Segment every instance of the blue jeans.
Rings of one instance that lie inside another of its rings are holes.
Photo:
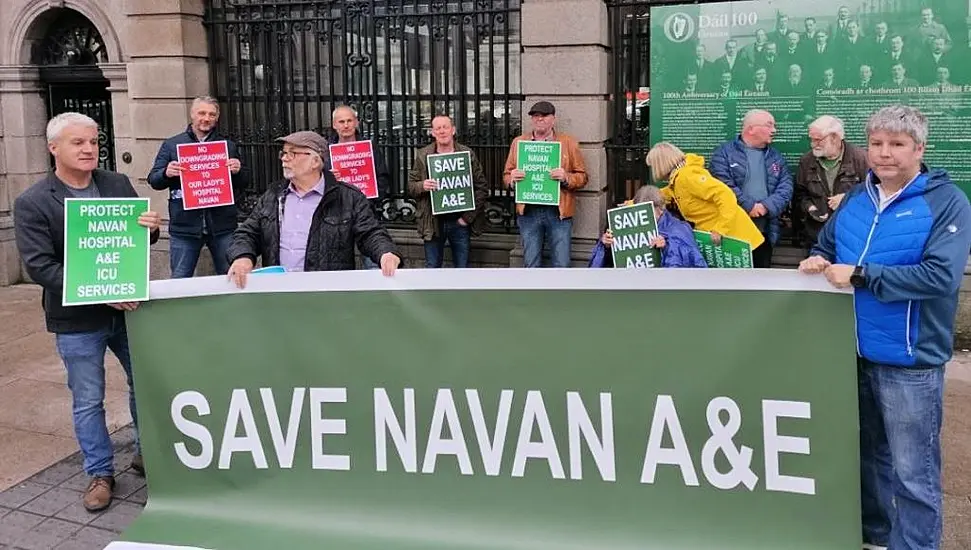
[[[559,208],[555,206],[548,206],[526,205],[524,214],[517,217],[517,222],[523,243],[524,257],[524,264],[526,268],[541,267],[544,243],[548,244],[550,253],[551,267],[570,267],[572,228],[573,218],[560,219]]]
[[[425,258],[425,268],[442,268],[444,261],[445,244],[447,240],[451,251],[453,266],[457,268],[467,268],[470,249],[470,228],[466,225],[459,225],[457,216],[456,218],[437,219],[437,235],[431,240],[424,242]]]
[[[194,275],[196,267],[203,245],[207,247],[210,251],[217,274],[224,275],[228,273],[229,266],[227,252],[232,242],[233,236],[232,232],[216,236],[207,233],[201,237],[190,237],[174,235],[170,235],[170,265],[172,278],[189,278]]]
[[[935,550],[939,547],[942,531],[941,432],[942,422],[944,367],[922,368],[906,368],[876,364],[864,359],[858,359],[858,381],[859,387],[863,542],[897,550]]]
[[[136,451],[138,450],[137,419],[127,332],[123,317],[116,317],[111,326],[96,331],[73,333],[60,333],[56,335],[56,348],[67,370],[68,386],[72,394],[73,423],[77,440],[82,452],[84,471],[90,476],[112,476],[114,472],[113,459],[113,448],[106,424],[104,403],[105,397],[105,367],[104,362],[106,350],[110,348],[122,365],[128,382],[130,414],[135,424],[136,438]]]

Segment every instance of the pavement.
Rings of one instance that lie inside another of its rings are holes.
[[[35,285],[0,288],[0,550],[101,550],[112,541],[138,516],[147,499],[146,481],[129,471],[134,436],[127,407],[127,389],[121,367],[110,353],[106,362],[107,379],[106,404],[108,422],[116,452],[116,498],[110,508],[98,514],[87,513],[80,504],[81,494],[87,484],[72,427],[70,399],[62,364],[54,348],[53,337],[46,332],[39,303],[41,292]],[[971,550],[971,375],[971,350],[959,350],[947,370],[943,435],[944,483],[944,550]]]

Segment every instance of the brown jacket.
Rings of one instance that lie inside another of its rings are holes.
[[[417,151],[413,166],[409,173],[408,193],[416,199],[416,219],[419,236],[425,241],[432,240],[436,235],[438,226],[432,213],[430,192],[424,190],[423,183],[428,177],[427,156],[437,153],[436,143],[433,142]],[[454,146],[455,152],[469,151],[471,159],[475,210],[462,212],[461,216],[468,225],[473,235],[477,236],[481,234],[486,220],[485,211],[490,193],[482,165],[473,151],[468,147],[455,141]]]
[[[575,191],[585,186],[588,182],[588,177],[578,142],[572,137],[567,134],[554,131],[552,141],[557,141],[561,143],[561,166],[567,173],[566,187],[561,189],[559,207],[561,220],[574,216],[576,205]],[[517,157],[518,141],[533,139],[531,133],[515,137],[510,147],[503,174],[503,181],[506,186],[513,187],[510,175],[511,171],[515,169],[517,164]],[[516,203],[517,214],[523,215],[525,205]]]
[[[800,160],[795,182],[794,194],[795,194],[794,206],[803,225],[803,235],[808,243],[815,243],[819,232],[827,220],[832,216],[833,212],[829,207],[827,200],[830,196],[845,193],[853,186],[865,180],[869,167],[866,151],[845,141],[842,161],[833,183],[833,188],[829,189],[823,168],[811,151],[803,155]],[[809,213],[809,206],[816,206],[815,212]]]

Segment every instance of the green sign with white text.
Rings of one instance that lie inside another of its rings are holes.
[[[555,169],[561,167],[561,142],[531,141],[519,140],[517,144],[517,168],[525,173],[525,178],[516,183],[516,203],[558,206],[560,198],[560,183],[551,177],[550,172]]]
[[[127,315],[142,445],[150,490],[146,509],[123,534],[124,541],[217,549],[468,550],[549,549],[588,550],[785,548],[789,550],[859,550],[859,444],[852,295],[795,272],[737,278],[729,283],[715,270],[401,270],[391,279],[364,272],[288,274],[252,278],[244,293],[215,278],[152,281],[152,300]],[[580,327],[608,327],[613,345],[582,345]],[[811,355],[788,353],[808,341],[828,343]],[[697,330],[717,325],[699,346]],[[375,332],[393,339],[373,346]],[[653,344],[641,354],[646,329]],[[483,352],[483,341],[502,347]]]
[[[65,202],[65,235],[63,301],[64,306],[140,301],[148,300],[149,293],[150,230],[138,224],[138,217],[149,209],[149,198],[109,198],[89,199],[67,198]]]
[[[958,185],[971,192],[971,155],[966,154],[971,135],[971,71],[968,67],[971,6],[968,2],[873,2],[865,0],[806,2],[799,0],[761,0],[650,7],[650,142],[671,141],[682,149],[709,157],[718,145],[739,135],[744,114],[751,109],[766,109],[775,116],[777,132],[773,142],[793,167],[809,148],[807,124],[824,113],[842,118],[847,140],[859,146],[866,146],[865,123],[875,110],[895,102],[917,106],[928,117],[930,130],[925,160],[930,167],[946,169]]]
[[[428,155],[427,160],[429,179],[436,180],[438,186],[436,190],[431,191],[432,214],[435,215],[468,211],[475,209],[474,185],[472,174],[471,158],[468,150],[459,152]]]
[[[651,241],[658,235],[656,219],[652,201],[651,202],[622,206],[607,211],[608,227],[613,237],[613,244],[611,248],[614,268],[652,268],[661,266],[661,254],[659,250],[651,245]]]
[[[694,238],[709,268],[752,268],[752,252],[750,244],[743,240],[722,236],[720,244],[716,246],[712,241],[710,232],[694,230]]]

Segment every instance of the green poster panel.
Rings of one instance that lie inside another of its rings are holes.
[[[471,163],[471,157],[468,151],[428,155],[427,160],[429,179],[438,181],[438,188],[431,192],[432,215],[436,215],[476,210]]]
[[[651,246],[650,242],[658,233],[654,207],[652,202],[648,202],[618,207],[607,211],[608,227],[613,237],[613,244],[611,248],[614,268],[652,268],[661,266],[661,254],[658,248]]]
[[[824,278],[790,273],[759,274],[728,283],[717,270],[503,270],[490,271],[399,270],[392,283],[336,273],[254,278],[243,293],[214,278],[152,281],[152,299],[127,316],[149,497],[142,515],[122,534],[125,541],[217,549],[506,550],[513,548],[584,549],[859,549],[859,442],[852,294],[830,288]],[[603,326],[611,345],[571,345],[579,327]],[[828,343],[810,354],[790,353],[808,341]],[[698,327],[717,327],[699,346]],[[493,353],[483,353],[483,342],[502,343]],[[751,346],[751,334],[760,334],[760,346]]]
[[[517,168],[526,174],[525,178],[516,183],[516,203],[558,206],[560,198],[560,184],[549,175],[551,170],[561,167],[561,146],[560,142],[531,141],[519,140],[517,144]]]
[[[149,209],[149,198],[109,198],[89,199],[67,198],[65,202],[65,236],[63,294],[63,306],[140,301],[148,300],[149,294],[150,231],[136,222],[140,215]]]
[[[706,262],[710,268],[751,268],[753,265],[751,245],[743,240],[722,236],[720,245],[716,246],[712,241],[710,232],[698,230],[693,230],[694,237]]]
[[[844,121],[847,140],[859,146],[866,146],[865,123],[877,108],[900,102],[919,108],[929,118],[930,134],[924,161],[930,166],[945,169],[965,192],[971,191],[971,155],[965,154],[971,138],[971,71],[968,67],[969,8],[966,2],[938,2],[933,10],[921,10],[921,3],[883,3],[882,11],[875,11],[871,2],[775,0],[655,6],[650,8],[650,142],[667,141],[708,158],[720,143],[737,137],[746,111],[757,108],[773,112],[777,128],[774,143],[793,167],[808,149],[807,124],[822,114],[836,115]]]

